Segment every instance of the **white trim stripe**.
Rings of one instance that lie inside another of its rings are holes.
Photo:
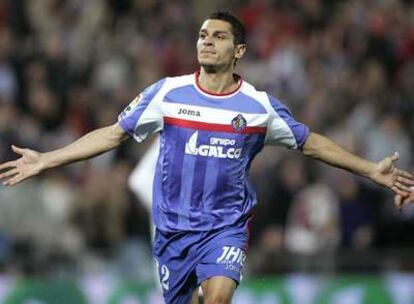
[[[238,115],[241,114],[246,120],[248,126],[254,126],[267,127],[267,121],[269,117],[269,114],[256,114],[237,112],[228,110],[197,106],[184,104],[170,103],[166,102],[162,104],[162,109],[165,116],[179,119],[190,120],[198,122],[203,122],[213,124],[226,124],[231,125],[231,121]]]

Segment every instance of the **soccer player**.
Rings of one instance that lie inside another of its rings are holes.
[[[147,88],[119,115],[117,123],[91,132],[64,148],[44,153],[12,146],[13,151],[22,157],[0,165],[0,178],[6,186],[12,186],[47,169],[90,158],[115,148],[124,142],[130,136],[140,143],[154,132],[160,132],[160,147],[153,187],[153,218],[156,228],[153,250],[159,269],[160,281],[166,303],[171,304],[197,303],[197,286],[202,286],[205,304],[230,303],[234,292],[242,277],[242,270],[246,255],[248,236],[247,228],[257,198],[248,180],[248,171],[252,160],[265,144],[276,144],[292,149],[299,149],[303,154],[370,179],[374,182],[390,189],[402,197],[407,197],[414,182],[412,175],[393,166],[399,155],[394,154],[377,163],[370,162],[346,151],[326,137],[309,131],[307,126],[295,120],[285,105],[269,94],[257,90],[250,84],[234,73],[236,63],[246,52],[245,31],[242,23],[232,14],[220,11],[210,15],[201,26],[197,43],[197,55],[201,70],[193,74],[163,79]]]

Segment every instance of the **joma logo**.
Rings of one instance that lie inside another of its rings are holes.
[[[199,116],[201,116],[200,111],[196,110],[190,110],[182,108],[180,108],[178,114],[193,116],[201,117]]]

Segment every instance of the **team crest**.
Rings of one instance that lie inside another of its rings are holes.
[[[240,114],[237,115],[237,116],[233,118],[231,123],[232,123],[233,128],[238,132],[239,132],[243,131],[246,127],[247,123],[246,119]]]

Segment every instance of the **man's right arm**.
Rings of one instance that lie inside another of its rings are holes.
[[[129,136],[121,127],[117,122],[116,124],[91,131],[71,144],[61,149],[49,152],[43,154],[46,166],[45,169],[51,168],[91,158],[113,149],[117,147],[126,140]]]
[[[0,175],[0,180],[6,186],[12,186],[30,177],[38,174],[45,170],[82,160],[88,159],[94,157],[117,147],[127,139],[128,135],[117,122],[116,124],[98,129],[88,133],[71,144],[63,148],[49,152],[41,153],[28,149],[23,149],[13,146],[13,151],[22,156],[19,159],[0,164],[0,172],[4,170]]]

